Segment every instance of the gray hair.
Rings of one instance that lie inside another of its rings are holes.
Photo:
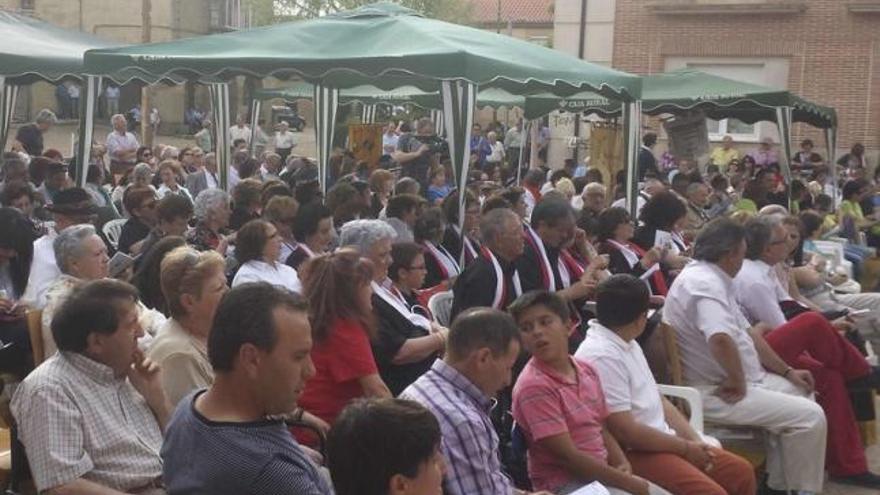
[[[145,179],[148,181],[153,177],[153,171],[149,164],[142,162],[135,166],[132,172],[132,180]]]
[[[518,216],[511,209],[505,208],[498,208],[489,211],[483,215],[480,221],[480,232],[485,242],[494,243],[501,234],[503,234],[506,224],[506,220],[513,219],[518,222],[520,221]]]
[[[745,239],[746,233],[745,228],[729,218],[722,217],[712,221],[705,225],[696,238],[693,253],[694,259],[715,263],[738,248],[741,242]]]
[[[759,210],[758,215],[762,216],[775,215],[788,215],[788,210],[784,206],[776,204],[770,204],[765,206]]]
[[[53,249],[58,266],[62,273],[69,274],[72,263],[84,255],[84,241],[90,237],[97,234],[94,226],[89,224],[78,224],[66,228],[60,232],[53,242]]]
[[[594,194],[598,194],[607,195],[607,188],[603,184],[596,182],[591,182],[586,185],[583,190],[582,195]]]
[[[398,180],[395,185],[393,189],[393,195],[408,194],[413,194],[418,195],[420,191],[420,185],[418,181],[411,177],[403,177]]]
[[[750,220],[745,225],[747,247],[746,256],[748,259],[755,260],[760,259],[763,253],[766,249],[773,241],[773,230],[783,225],[782,220],[784,216],[773,214],[756,217]]]
[[[224,205],[228,207],[230,200],[229,194],[220,189],[210,188],[202,191],[197,195],[194,201],[194,217],[199,221],[206,221],[212,212]]]
[[[172,159],[177,160],[179,153],[179,148],[172,146],[166,146],[162,152],[160,158],[161,161]]]
[[[375,244],[386,239],[394,240],[397,236],[396,232],[390,225],[380,220],[364,219],[362,220],[353,220],[343,225],[340,232],[340,246],[351,246],[356,248],[362,255],[366,255],[372,247]]]
[[[111,123],[115,123],[116,121],[121,120],[125,122],[127,122],[124,115],[122,114],[115,114],[110,118]]]
[[[696,193],[703,188],[709,188],[706,184],[702,182],[694,182],[689,184],[686,190],[686,196],[690,196]]]
[[[217,161],[216,155],[214,152],[210,152],[205,154],[204,159],[205,163],[211,163],[216,164],[216,159]]]
[[[54,124],[58,121],[56,114],[52,110],[43,108],[45,109],[40,110],[35,119],[35,122],[39,124],[44,123]]]

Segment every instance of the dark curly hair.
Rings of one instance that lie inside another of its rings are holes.
[[[619,207],[611,207],[602,211],[598,216],[596,222],[596,233],[598,241],[604,241],[614,238],[614,233],[618,226],[631,221],[631,216],[625,208]]]
[[[646,203],[642,209],[638,219],[647,227],[651,227],[666,231],[670,231],[675,223],[687,214],[687,210],[683,201],[675,194],[669,191],[665,191],[653,195]]]

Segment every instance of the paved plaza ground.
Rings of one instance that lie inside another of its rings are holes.
[[[52,127],[44,137],[44,145],[45,149],[56,148],[66,156],[72,156],[71,150],[73,141],[72,136],[77,130],[78,123],[74,121],[63,121]],[[316,156],[314,128],[306,127],[303,132],[295,133],[298,143],[294,153],[311,157]],[[160,128],[160,136],[153,141],[178,147],[194,145],[194,141],[191,136],[179,135],[163,135]],[[111,129],[109,124],[100,124],[95,126],[94,137],[96,142],[102,143]],[[13,125],[9,135],[10,142],[14,137],[19,125]]]

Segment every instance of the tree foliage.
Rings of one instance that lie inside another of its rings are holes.
[[[246,0],[242,3],[250,8],[254,25],[264,25],[289,20],[314,18],[327,13],[353,9],[368,4],[373,3],[378,0]],[[397,3],[420,12],[427,17],[459,23],[468,23],[471,6],[469,0],[393,0]]]

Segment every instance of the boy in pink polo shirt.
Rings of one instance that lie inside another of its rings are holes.
[[[666,491],[635,475],[620,446],[606,429],[605,423],[608,413],[598,374],[590,365],[573,359],[568,353],[568,305],[556,295],[545,291],[534,291],[521,296],[509,308],[520,329],[523,346],[532,356],[520,375],[513,389],[513,416],[528,441],[528,471],[535,489],[551,491],[560,495],[568,494],[594,481],[601,482],[612,494],[655,495],[670,495]]]

